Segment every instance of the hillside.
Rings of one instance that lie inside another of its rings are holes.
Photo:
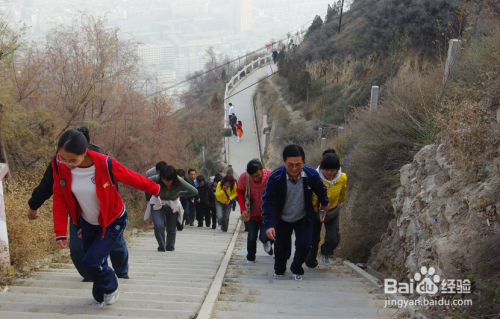
[[[328,147],[334,147],[343,158],[342,166],[348,177],[347,197],[341,216],[342,241],[335,254],[355,262],[365,262],[385,276],[405,281],[422,266],[434,266],[442,278],[474,278],[476,308],[465,308],[439,312],[439,316],[453,315],[455,311],[482,316],[498,312],[496,297],[499,293],[498,254],[491,246],[500,236],[496,203],[500,201],[497,159],[499,153],[497,111],[499,104],[499,56],[498,1],[465,2],[453,1],[355,1],[350,14],[343,17],[341,32],[337,34],[338,16],[334,6],[324,20],[317,16],[300,45],[285,42],[279,55],[280,75],[260,85],[256,98],[258,115],[267,115],[270,126],[270,143],[265,157],[271,169],[281,161],[277,153],[286,143],[299,143],[306,149],[306,162],[317,167],[322,150],[317,139],[317,129],[322,126]],[[445,78],[444,68],[449,42],[453,37],[461,40],[460,56],[452,77]],[[371,113],[368,108],[371,86],[380,86],[379,105]],[[480,291],[491,291],[487,296]]]

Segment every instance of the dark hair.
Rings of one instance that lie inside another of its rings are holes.
[[[161,170],[164,166],[168,165],[165,161],[161,161],[157,163],[155,167],[156,171],[161,171]]]
[[[228,165],[229,168],[233,167],[231,166],[233,165]]]
[[[333,149],[328,149],[324,151],[322,155],[323,157],[327,154],[336,154],[336,151]]]
[[[239,123],[237,124],[242,125],[242,122],[240,121],[237,122]]]
[[[198,175],[196,178],[196,179],[198,183],[205,182],[205,177],[202,175]]]
[[[232,103],[230,103],[228,104],[232,106]]]
[[[58,150],[64,149],[67,152],[72,153],[78,155],[83,155],[86,151],[89,144],[87,140],[84,135],[80,132],[76,130],[66,130],[60,137],[58,143]]]
[[[217,174],[216,176],[215,174],[214,181],[215,182],[220,182],[222,179],[221,175]]]
[[[183,177],[185,177],[185,170],[183,169],[177,169],[177,175]]]
[[[247,168],[246,170],[247,174],[252,175],[256,173],[258,171],[263,169],[262,163],[258,160],[257,159],[253,159],[247,163]]]
[[[76,130],[82,133],[85,137],[86,138],[88,143],[90,143],[90,139],[89,130],[85,125],[83,125],[81,126]]]
[[[303,162],[305,163],[305,155],[304,151],[302,147],[298,145],[293,145],[293,144],[285,147],[283,151],[283,161],[286,161],[288,157],[302,157]]]
[[[334,154],[328,153],[321,159],[320,169],[336,169],[336,170],[340,169],[340,160],[337,154]]]
[[[173,181],[172,186],[179,186],[182,184],[181,183],[177,175],[177,173],[175,169],[172,165],[167,165],[163,167],[160,172],[160,178],[169,181]]]
[[[230,183],[230,188],[232,189],[234,186],[236,181],[233,175],[225,175],[222,179],[221,183],[221,187],[226,183]]]
[[[193,170],[196,174],[196,170],[192,168],[191,168],[189,169],[188,170],[188,176]]]

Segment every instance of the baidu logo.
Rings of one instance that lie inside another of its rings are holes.
[[[434,295],[440,292],[442,294],[469,293],[471,292],[471,283],[469,279],[462,280],[448,279],[447,280],[442,278],[436,274],[436,269],[433,267],[428,268],[424,266],[411,278],[409,283],[400,283],[395,279],[384,279],[384,293],[389,294],[397,293],[406,294],[411,294],[416,291],[419,294],[425,294]]]
[[[414,276],[415,282],[418,283],[416,287],[416,292],[420,294],[436,294],[439,290],[438,284],[440,283],[440,276],[436,274],[435,268],[431,267],[428,269],[424,266],[420,268],[420,272],[417,272]]]

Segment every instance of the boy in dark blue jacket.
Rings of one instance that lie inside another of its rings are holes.
[[[263,197],[262,214],[266,228],[266,234],[270,239],[275,241],[275,272],[274,276],[278,278],[282,277],[286,270],[288,253],[291,249],[291,237],[294,230],[296,238],[294,258],[290,270],[292,271],[294,280],[301,280],[304,273],[303,265],[311,248],[311,243],[313,223],[316,213],[313,206],[312,196],[313,192],[319,197],[322,209],[328,210],[329,202],[326,188],[317,171],[313,168],[305,164],[305,154],[301,146],[295,145],[288,145],[283,152],[284,165],[273,171],[269,177]]]

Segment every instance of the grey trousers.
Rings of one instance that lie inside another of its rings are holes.
[[[321,247],[321,254],[329,256],[333,254],[340,241],[339,222],[339,214],[336,218],[324,224],[325,228],[325,239],[323,244]],[[321,233],[321,229],[323,224],[319,220],[315,218],[313,226],[312,243],[312,248],[308,259],[315,260],[317,255],[320,241]]]
[[[217,200],[216,201],[216,207],[217,217],[221,226],[221,228],[223,232],[227,232],[228,228],[230,212],[231,212],[231,204],[227,205],[222,203]]]
[[[171,208],[167,206],[163,206],[160,210],[152,210],[152,216],[154,227],[154,231],[156,239],[158,243],[158,251],[172,251],[175,249],[176,229],[177,222],[178,218],[178,212],[173,213]],[[165,229],[167,234],[165,239]]]

